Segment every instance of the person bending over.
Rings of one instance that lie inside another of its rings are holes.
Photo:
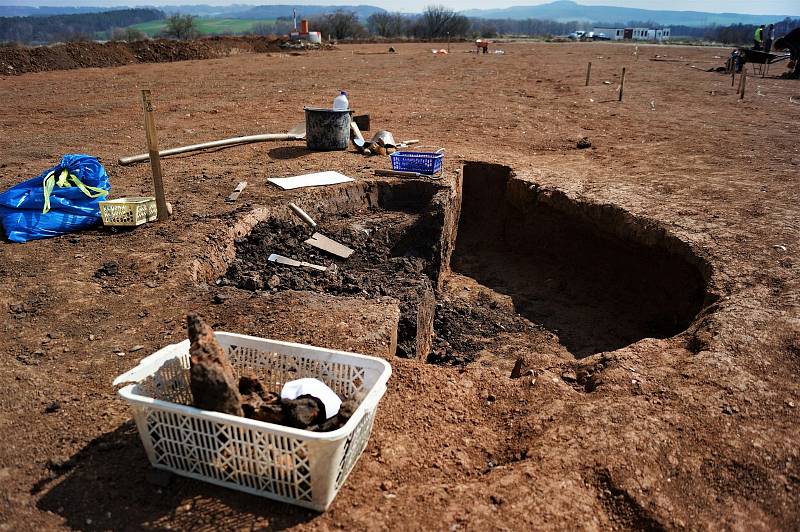
[[[790,60],[789,67],[791,70],[789,77],[792,79],[800,79],[800,28],[795,28],[783,37],[777,39],[773,44],[774,50],[789,50],[790,54]]]

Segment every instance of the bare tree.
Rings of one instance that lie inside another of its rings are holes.
[[[143,32],[137,29],[128,27],[129,28],[121,28],[117,27],[112,29],[111,33],[110,40],[115,41],[121,41],[132,42],[147,39],[147,35]]]
[[[366,30],[359,21],[355,12],[349,11],[339,10],[333,13],[330,13],[314,18],[311,25],[324,36],[330,39],[342,40],[362,37],[366,35]]]
[[[165,32],[167,36],[173,37],[179,40],[188,40],[196,38],[199,36],[199,32],[196,22],[196,17],[189,14],[184,15],[178,14],[174,14],[167,18],[167,26]]]
[[[291,22],[283,20],[279,17],[274,23],[264,22],[255,23],[250,29],[250,33],[263,36],[272,35],[283,35],[289,33],[293,28]]]
[[[424,38],[434,39],[443,38],[448,35],[455,37],[460,37],[467,36],[470,32],[470,22],[468,18],[462,15],[458,15],[455,11],[446,7],[439,5],[427,6],[420,17],[418,23],[418,30]]]
[[[374,13],[367,18],[367,26],[370,33],[384,37],[396,37],[405,34],[409,26],[408,21],[408,17],[400,13],[384,13]]]

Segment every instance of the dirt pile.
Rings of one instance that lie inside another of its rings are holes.
[[[481,294],[474,303],[464,299],[456,300],[438,301],[436,305],[434,324],[435,334],[432,351],[427,360],[431,363],[462,366],[474,361],[477,353],[491,340],[503,332],[520,332],[536,325],[498,305],[496,301]]]
[[[12,45],[0,47],[0,75],[12,75],[34,72],[92,67],[108,67],[136,63],[151,63],[216,58],[245,53],[261,53],[281,51],[287,42],[284,38],[253,36],[243,37],[212,37],[188,41],[179,41],[159,39],[131,42],[74,42],[32,48]]]

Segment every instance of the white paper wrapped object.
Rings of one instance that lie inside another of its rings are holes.
[[[336,393],[323,382],[315,378],[302,378],[285,383],[281,391],[281,399],[286,400],[293,400],[302,395],[310,395],[320,400],[325,407],[326,419],[333,417],[338,413],[342,402]]]

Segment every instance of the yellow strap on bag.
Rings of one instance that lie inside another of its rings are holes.
[[[50,199],[53,189],[57,186],[61,188],[75,186],[88,197],[93,199],[99,197],[107,195],[109,192],[101,188],[86,185],[74,174],[69,173],[67,169],[62,169],[56,181],[56,169],[48,173],[43,180],[43,184],[44,204],[42,213],[45,214],[49,212],[51,208]]]

